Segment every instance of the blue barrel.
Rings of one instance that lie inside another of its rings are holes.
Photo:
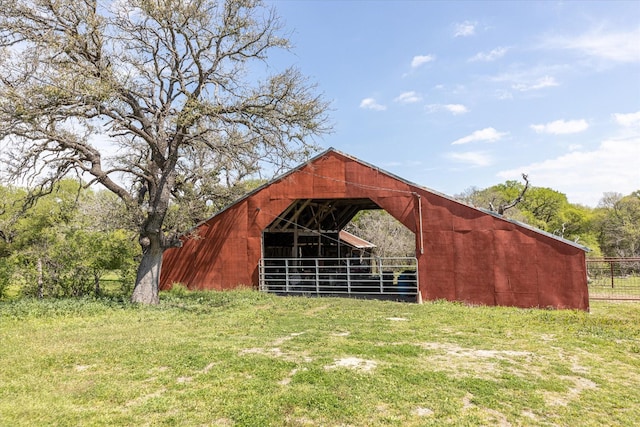
[[[405,270],[399,275],[398,280],[398,295],[405,296],[409,295],[410,291],[415,289],[416,281],[416,270]]]

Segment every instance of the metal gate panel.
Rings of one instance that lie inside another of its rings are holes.
[[[396,258],[387,258],[374,257],[370,258],[263,258],[260,262],[260,291],[284,295],[331,296],[362,297],[408,301],[416,301],[418,296],[418,280],[417,261],[416,257]]]

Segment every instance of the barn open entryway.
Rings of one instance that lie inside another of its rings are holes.
[[[376,257],[373,253],[375,245],[343,230],[359,211],[382,209],[369,198],[352,199],[301,199],[294,202],[275,218],[263,232],[263,256],[260,262],[260,279],[259,287],[262,291],[288,295],[343,296],[390,299],[408,301],[416,301],[418,297],[417,261],[415,257]]]

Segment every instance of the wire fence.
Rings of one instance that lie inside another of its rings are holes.
[[[640,257],[632,258],[587,258],[587,267],[589,295],[591,300],[617,300],[640,301]]]

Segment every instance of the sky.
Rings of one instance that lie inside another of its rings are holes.
[[[299,67],[331,104],[329,115],[334,131],[318,141],[323,148],[332,147],[420,185],[453,196],[473,187],[484,188],[527,174],[532,185],[551,188],[566,194],[570,202],[595,207],[605,191],[628,194],[640,188],[640,1],[387,1],[271,0],[294,47],[291,53],[275,59]]]

